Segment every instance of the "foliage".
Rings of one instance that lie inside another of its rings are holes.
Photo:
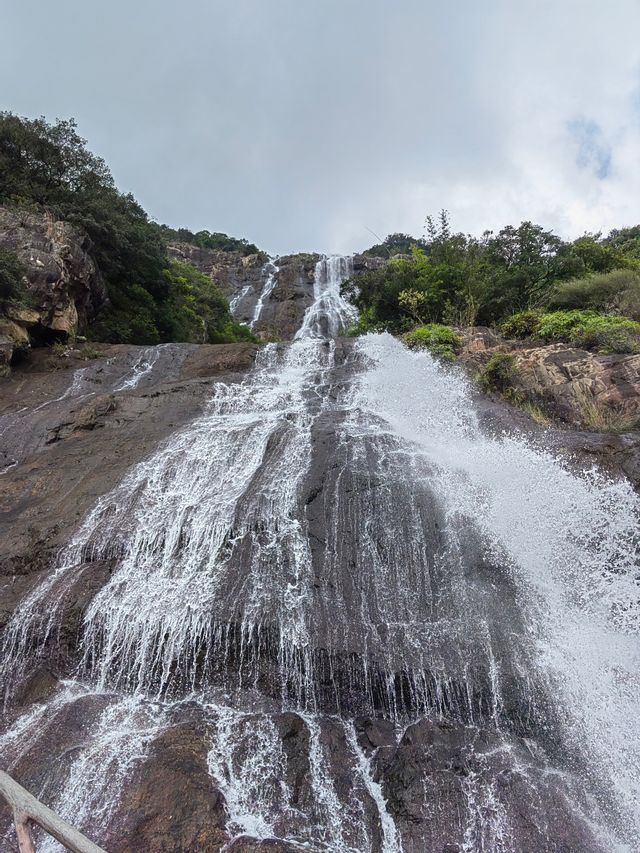
[[[513,314],[501,323],[500,328],[502,333],[506,338],[517,339],[524,339],[530,337],[534,337],[538,333],[538,329],[542,312],[530,309]]]
[[[244,340],[249,341],[255,340],[249,329],[234,320],[229,310],[227,299],[209,277],[201,273],[188,263],[172,260],[164,272],[168,287],[169,293],[159,325],[163,339],[199,343],[218,343]]]
[[[251,253],[257,249],[246,241],[204,231],[194,235],[187,230],[176,232],[153,223],[132,195],[119,193],[104,161],[88,151],[73,119],[48,124],[44,118],[30,120],[5,112],[0,114],[0,203],[45,207],[56,215],[85,229],[92,243],[92,254],[106,280],[109,302],[87,333],[92,339],[126,343],[151,344],[173,340],[245,340],[250,334],[231,319],[226,301],[208,280],[195,282],[192,273],[183,270],[179,273],[168,258],[166,247],[168,233],[182,233],[199,245]]]
[[[442,357],[448,360],[453,360],[460,349],[462,344],[462,340],[456,331],[448,326],[433,323],[419,326],[406,333],[403,337],[406,344],[411,348],[427,349],[434,355]]]
[[[607,246],[621,253],[624,259],[626,264],[633,263],[637,266],[640,262],[640,224],[636,226],[612,230],[608,236],[602,242]]]
[[[584,308],[609,313],[618,313],[640,321],[640,272],[627,267],[559,283],[550,299],[550,307],[571,309]]]
[[[255,340],[249,329],[236,322],[231,316],[226,298],[211,280],[188,263],[170,260],[162,273],[163,301],[158,304],[141,290],[137,292],[138,299],[137,306],[132,306],[125,298],[113,303],[109,312],[90,329],[91,336],[94,340],[152,343],[173,341],[199,343],[216,343]]]
[[[83,360],[94,360],[101,357],[102,353],[94,346],[90,344],[86,344],[81,347],[79,352],[78,357]]]
[[[10,304],[15,303],[19,304],[24,302],[26,298],[26,291],[24,283],[25,268],[15,253],[11,251],[0,248],[0,310],[6,310]]]
[[[258,247],[244,239],[234,238],[220,232],[211,232],[204,230],[195,233],[185,228],[173,229],[166,225],[157,226],[162,236],[167,243],[174,242],[184,242],[201,248],[214,249],[230,252],[238,252],[244,256],[261,253]]]
[[[506,337],[519,338],[537,337],[547,341],[564,342],[581,348],[597,350],[602,353],[634,353],[640,351],[640,323],[627,317],[603,314],[590,310],[572,309],[544,313],[533,311],[521,312],[512,316],[502,323],[501,330]]]
[[[517,373],[514,356],[508,353],[498,352],[491,355],[486,364],[481,368],[476,377],[478,383],[484,391],[495,391],[503,394],[513,390],[514,385]]]
[[[429,247],[424,239],[415,238],[409,235],[401,233],[395,233],[387,236],[382,243],[377,244],[364,251],[362,254],[367,256],[391,258],[395,255],[409,255],[414,246],[425,250]]]
[[[624,317],[598,314],[590,310],[553,311],[541,316],[537,333],[542,339],[565,342],[581,348],[592,349],[605,353],[632,353],[640,351],[640,323]]]
[[[574,298],[578,302],[565,307],[586,307],[640,317],[640,299],[635,281],[640,272],[640,226],[615,231],[605,238],[598,234],[586,234],[571,243],[563,241],[555,234],[531,222],[505,227],[496,233],[488,231],[479,238],[455,232],[451,227],[448,215],[444,210],[437,219],[427,217],[426,240],[417,241],[405,235],[390,235],[403,238],[405,250],[411,246],[411,257],[393,258],[376,270],[361,274],[355,282],[348,282],[344,289],[362,313],[366,311],[368,328],[383,326],[393,331],[404,331],[410,322],[437,322],[455,325],[496,324],[513,315],[554,306],[565,308],[556,300]],[[598,295],[603,288],[611,298],[605,303]],[[367,252],[380,255],[380,244]],[[578,281],[594,282],[589,285],[569,285]],[[605,288],[602,283],[605,276],[612,276]],[[580,301],[583,297],[590,300],[588,304]]]

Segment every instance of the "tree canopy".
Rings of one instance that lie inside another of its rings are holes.
[[[617,302],[627,304],[638,302],[635,271],[640,275],[640,226],[613,231],[605,239],[599,234],[586,234],[571,243],[527,220],[518,226],[506,226],[496,233],[487,230],[480,238],[453,231],[446,210],[436,218],[428,217],[425,240],[413,240],[406,235],[390,235],[388,244],[408,246],[402,257],[392,257],[378,269],[366,272],[344,285],[343,289],[361,312],[360,330],[382,327],[401,331],[416,323],[448,323],[456,325],[489,324],[526,309],[547,307],[562,297],[578,307],[599,301],[614,306],[618,304],[610,293],[623,278],[613,276],[614,271],[627,270],[628,298]],[[611,280],[590,282],[597,275],[612,276]],[[382,244],[377,244],[364,254],[378,254]]]
[[[105,162],[87,149],[87,141],[79,135],[75,121],[71,119],[49,123],[43,118],[29,119],[4,111],[0,115],[0,203],[45,208],[61,218],[85,229],[93,245],[92,253],[107,283],[109,302],[88,334],[113,342],[147,343],[175,340],[191,340],[201,332],[201,318],[185,313],[184,287],[167,253],[167,243],[178,233],[189,243],[249,254],[258,249],[246,241],[204,231],[194,235],[184,228],[177,231],[153,222],[132,195],[119,192]],[[209,309],[220,313],[219,331],[225,327],[228,341],[245,334],[232,323],[224,297],[211,281],[198,280],[199,299],[210,289]],[[5,277],[16,275],[9,270]]]

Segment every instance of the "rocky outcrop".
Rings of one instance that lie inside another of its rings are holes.
[[[506,390],[510,405],[506,404],[501,393],[478,393],[476,403],[483,428],[498,433],[515,430],[527,433],[545,449],[560,452],[578,463],[593,462],[614,475],[627,477],[636,490],[640,490],[640,355],[604,355],[557,344],[547,345],[505,340],[494,331],[486,328],[476,328],[462,332],[464,341],[460,358],[472,376],[476,376],[495,352],[513,355],[513,387]],[[534,405],[538,422],[532,421],[530,403]]]
[[[637,428],[640,418],[640,355],[602,354],[579,349],[562,344],[548,344],[506,340],[490,329],[473,329],[466,333],[462,356],[463,361],[477,372],[495,352],[512,353],[514,368],[514,386],[527,398],[540,404],[547,413],[574,427],[606,431],[626,431]]]
[[[189,262],[212,279],[227,294],[235,319],[250,326],[261,341],[284,341],[292,339],[302,322],[306,309],[312,304],[315,267],[321,256],[316,253],[300,253],[278,257],[271,261],[264,253],[244,256],[239,253],[200,248],[189,244],[180,243],[170,245],[169,251],[176,259]],[[376,269],[386,262],[383,258],[355,255],[353,259],[353,276]]]
[[[61,543],[67,540],[79,517],[89,509],[97,497],[117,483],[129,468],[152,451],[163,438],[200,413],[212,393],[212,385],[218,378],[230,383],[242,378],[252,364],[258,347],[252,344],[206,345],[172,344],[149,348],[120,345],[101,345],[99,356],[87,362],[74,354],[66,359],[59,357],[55,364],[46,349],[34,350],[32,360],[20,363],[0,388],[0,513],[2,517],[3,554],[0,563],[0,624],[5,622],[17,600],[34,584]]]
[[[26,289],[29,306],[11,307],[0,321],[0,347],[4,364],[12,360],[15,348],[28,347],[30,342],[45,343],[66,338],[84,329],[106,300],[106,291],[103,279],[91,254],[92,246],[86,233],[70,223],[57,220],[48,212],[34,213],[14,208],[0,207],[0,246],[15,253],[26,269]]]
[[[238,252],[204,248],[186,243],[175,243],[168,246],[169,255],[177,260],[190,263],[201,272],[209,276],[214,281],[229,295],[246,285],[259,281],[261,269],[269,258],[263,253],[244,255]]]

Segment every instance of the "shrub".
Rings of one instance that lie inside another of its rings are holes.
[[[512,315],[501,324],[500,329],[504,336],[508,338],[521,339],[536,336],[540,321],[542,315],[540,311],[532,310],[525,310]]]
[[[458,333],[451,327],[435,323],[419,326],[403,335],[404,342],[411,348],[428,349],[433,355],[450,360],[454,360],[463,342]]]
[[[550,307],[568,309],[590,309],[606,313],[615,313],[624,315],[640,321],[640,273],[632,269],[617,269],[609,272],[571,280],[557,285],[549,303]]]
[[[603,353],[635,353],[640,352],[640,323],[623,317],[611,316],[595,316],[576,326],[573,332],[572,341],[576,346],[587,349],[593,349]]]
[[[0,248],[0,309],[5,310],[12,303],[20,303],[24,301],[26,296],[26,292],[24,283],[25,269],[18,257],[14,252]]]
[[[592,349],[605,353],[629,353],[640,352],[640,323],[625,317],[598,314],[592,311],[572,310],[574,311],[555,311],[541,316],[537,332],[543,339],[565,342],[581,348]]]
[[[546,340],[573,343],[573,335],[576,328],[594,317],[599,316],[593,311],[574,310],[568,311],[557,311],[543,314],[540,318],[537,331],[539,336]]]
[[[517,374],[514,356],[507,353],[498,352],[493,354],[486,363],[480,370],[476,376],[476,380],[484,391],[496,391],[504,394],[512,390],[514,385]]]
[[[101,357],[102,353],[98,349],[93,346],[89,344],[85,344],[81,349],[78,357],[84,360],[94,360]]]

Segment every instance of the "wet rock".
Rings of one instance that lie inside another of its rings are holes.
[[[237,343],[237,344],[202,345],[195,349],[186,359],[181,370],[181,377],[185,379],[216,376],[220,374],[241,373],[245,372],[253,366],[259,347],[254,344]]]
[[[282,714],[278,717],[276,723],[282,742],[282,747],[286,757],[286,780],[291,793],[291,804],[298,808],[308,794],[309,776],[310,769],[309,762],[309,732],[302,718],[297,714],[291,712]]]
[[[573,850],[598,851],[600,847],[587,822],[574,807],[556,778],[548,775],[544,755],[535,756],[522,742],[504,737],[500,732],[453,725],[424,719],[408,727],[394,752],[385,751],[380,754],[377,764],[388,805],[403,835],[405,851],[423,850],[500,849],[500,840],[507,831],[509,839],[517,839],[518,849],[548,853]]]
[[[391,720],[367,718],[356,720],[356,730],[358,734],[360,745],[366,753],[370,753],[384,746],[390,746],[395,744],[395,728]]]
[[[230,843],[225,849],[231,853],[300,853],[301,848],[300,845],[288,843],[279,839],[266,839],[260,840],[245,836],[241,836]],[[321,853],[322,848],[306,844],[303,849],[312,853]]]
[[[255,328],[256,333],[263,339],[291,340],[301,325],[306,309],[313,303],[313,287],[315,266],[320,256],[313,254],[298,254],[280,258],[277,262],[278,269],[276,283],[270,297],[265,303]]]
[[[205,729],[191,721],[171,727],[154,740],[146,759],[127,787],[126,812],[109,831],[105,840],[105,847],[112,853],[131,853],[195,851],[202,853],[217,853],[229,839],[225,831],[226,816],[224,798],[214,785],[207,768],[208,739]]]
[[[50,352],[45,349],[33,350],[29,360],[21,364],[0,385],[0,469],[4,469],[0,483],[0,534],[4,543],[0,560],[0,626],[7,622],[21,598],[44,576],[61,544],[67,542],[82,518],[99,497],[120,481],[129,468],[154,450],[162,439],[201,413],[217,380],[232,382],[241,379],[252,366],[257,349],[254,344],[194,345],[187,344],[145,348],[122,345],[100,345],[100,357],[87,362],[71,353],[63,369],[52,368]],[[152,367],[137,385],[119,390],[134,373],[133,369],[145,352]],[[86,371],[77,396],[66,396],[78,371]],[[86,584],[90,575],[83,572],[80,576]]]
[[[82,406],[72,419],[59,424],[49,430],[47,439],[47,443],[59,441],[81,430],[91,430],[105,425],[107,416],[114,412],[118,406],[114,395],[101,395]]]

